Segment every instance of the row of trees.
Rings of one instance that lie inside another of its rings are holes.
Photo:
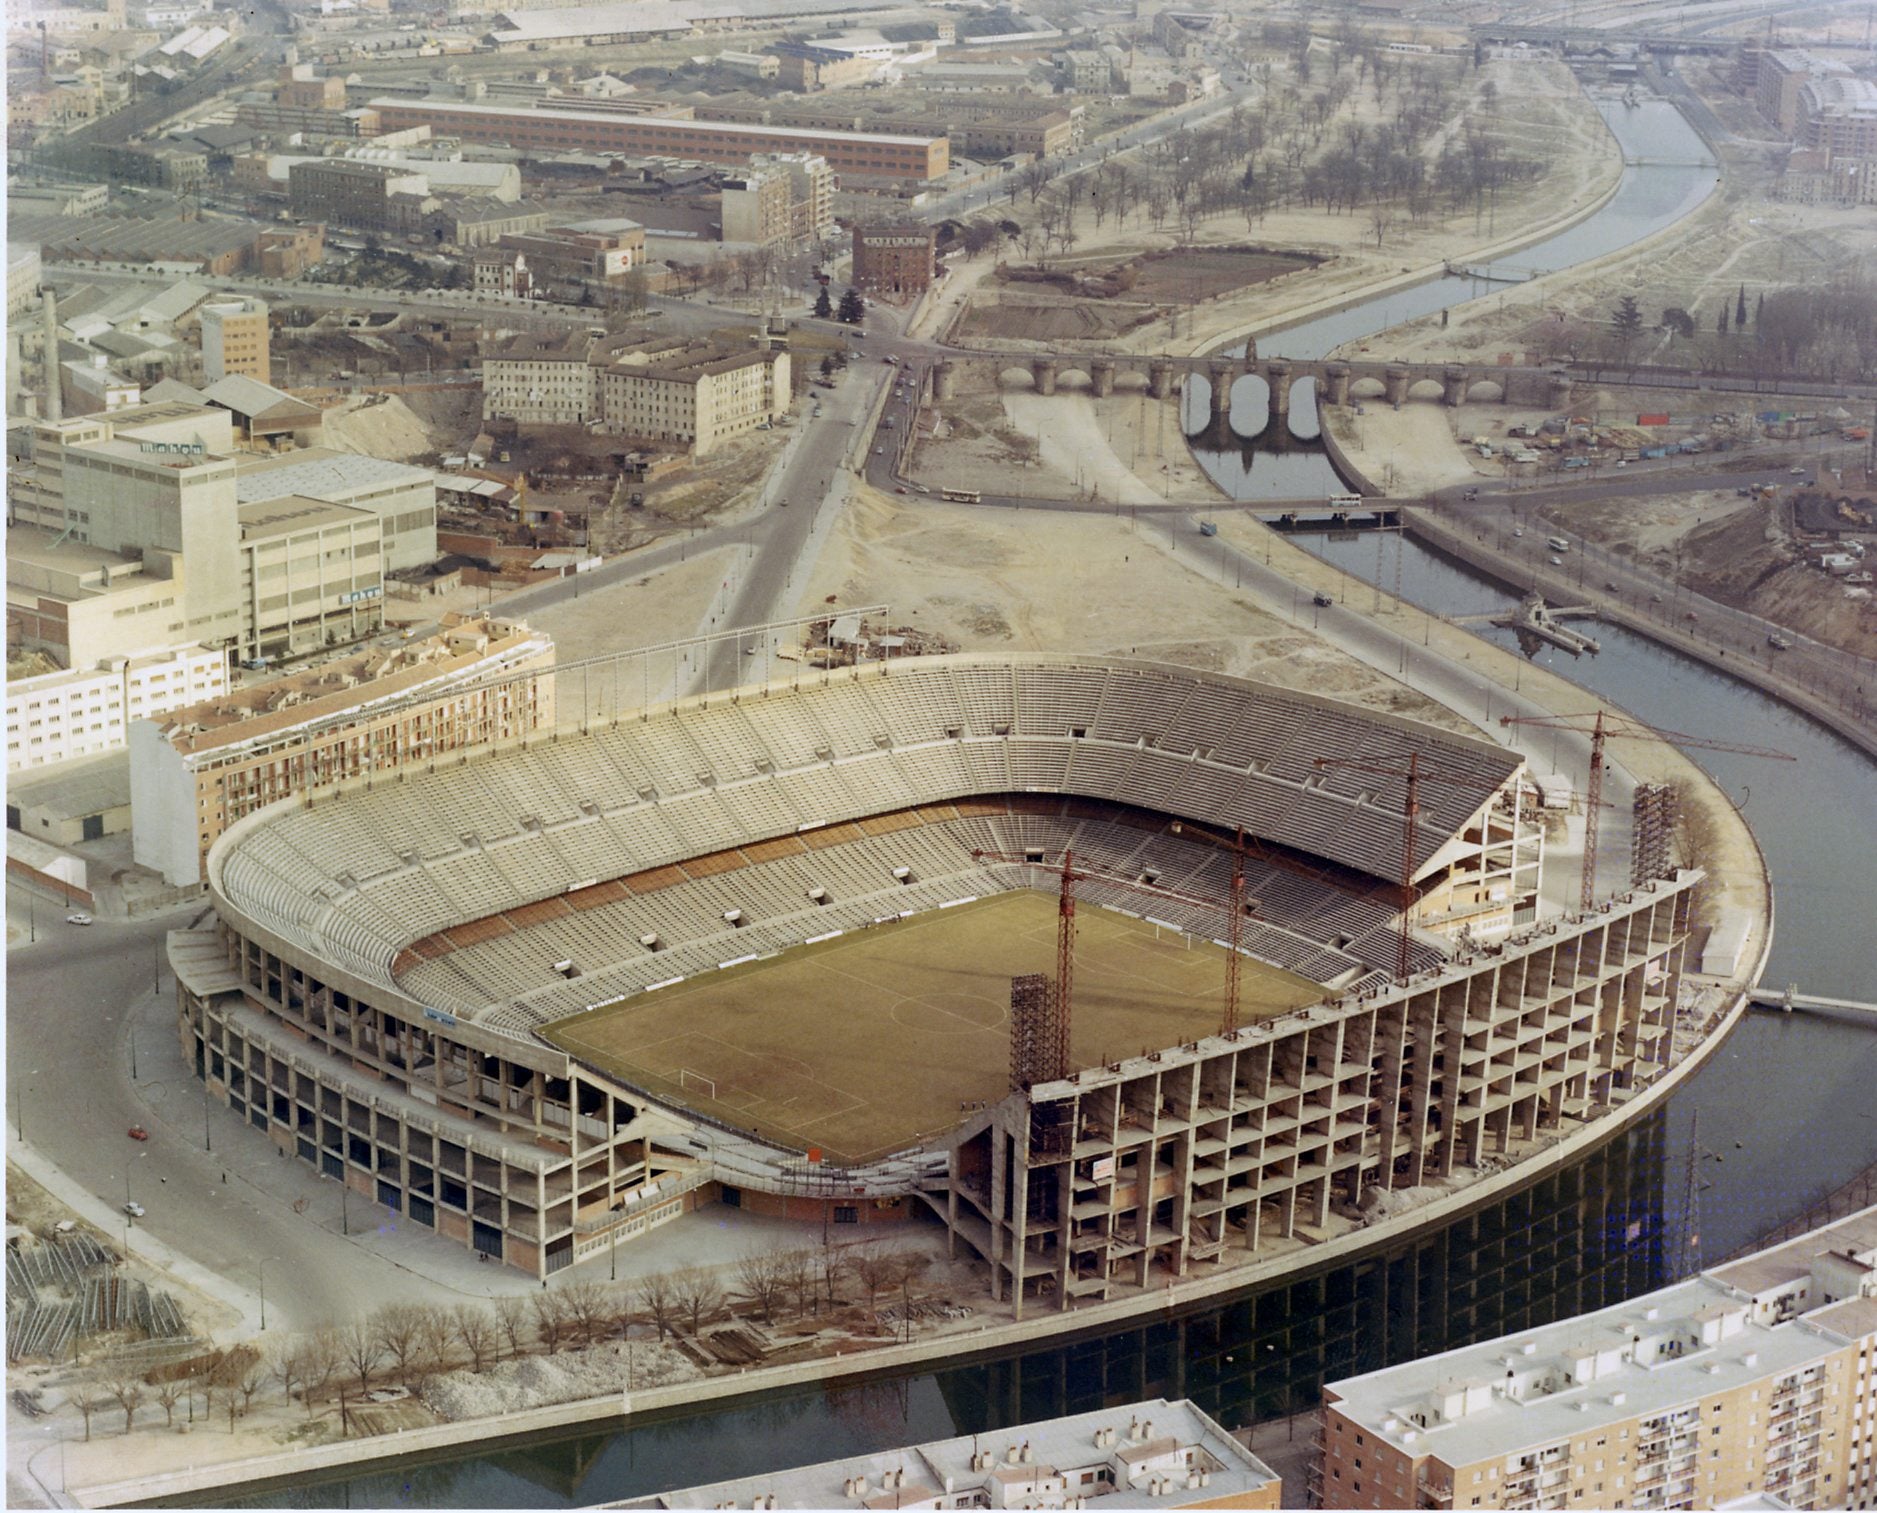
[[[1799,288],[1761,292],[1750,303],[1743,283],[1730,299],[1724,297],[1711,320],[1712,339],[1727,339],[1727,347],[1715,353],[1725,365],[1741,365],[1757,371],[1802,373],[1833,379],[1867,379],[1877,375],[1877,280],[1853,276],[1835,280],[1827,289]],[[1611,311],[1610,326],[1616,355],[1628,359],[1648,324],[1637,295],[1624,294]],[[1663,308],[1658,328],[1686,341],[1703,337],[1710,323],[1680,305]]]
[[[1264,87],[1253,103],[1241,102],[1219,122],[1171,133],[1144,147],[1136,165],[1110,157],[1090,173],[1059,178],[1056,165],[1038,159],[1007,182],[1011,204],[1027,195],[1032,224],[982,220],[957,229],[968,257],[1014,240],[1028,259],[1071,251],[1078,239],[1077,208],[1086,201],[1098,231],[1112,215],[1119,229],[1141,214],[1160,232],[1171,221],[1188,244],[1206,219],[1237,210],[1253,230],[1273,208],[1299,203],[1343,214],[1367,208],[1370,229],[1379,247],[1403,216],[1418,224],[1445,198],[1449,206],[1484,208],[1501,189],[1541,173],[1540,161],[1512,153],[1485,123],[1496,112],[1496,90],[1489,80],[1479,91],[1480,109],[1453,123],[1454,62],[1431,57],[1410,68],[1357,34],[1331,48],[1332,66],[1324,87],[1305,94],[1292,85],[1278,86],[1271,62],[1256,65]],[[1333,129],[1365,84],[1392,107],[1379,121],[1349,118]],[[1293,76],[1308,79],[1308,47],[1292,55]]]
[[[683,1334],[698,1335],[707,1325],[740,1312],[768,1324],[789,1314],[801,1319],[837,1307],[849,1282],[865,1300],[869,1318],[877,1320],[880,1299],[897,1293],[906,1299],[930,1258],[881,1243],[758,1252],[745,1258],[726,1275],[700,1267],[657,1273],[627,1284],[582,1277],[556,1289],[453,1305],[395,1302],[349,1324],[278,1337],[265,1354],[245,1347],[223,1358],[203,1379],[149,1380],[134,1370],[111,1364],[80,1376],[65,1394],[91,1434],[93,1416],[115,1405],[129,1433],[141,1408],[154,1402],[171,1425],[180,1405],[193,1417],[200,1397],[205,1418],[225,1408],[231,1430],[268,1382],[277,1385],[284,1400],[302,1399],[309,1418],[331,1394],[363,1396],[376,1381],[392,1381],[419,1391],[442,1372],[465,1368],[479,1374],[503,1359],[539,1352],[549,1355],[625,1340],[634,1324],[650,1325],[660,1342]]]

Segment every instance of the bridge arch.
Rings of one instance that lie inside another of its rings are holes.
[[[995,370],[995,387],[1000,390],[1019,390],[1024,389],[1035,390],[1036,386],[1034,374],[1029,364],[1011,364]]]
[[[1424,377],[1412,381],[1408,386],[1404,397],[1410,400],[1432,400],[1438,403],[1444,401],[1445,389],[1443,383],[1438,378]]]
[[[1505,385],[1495,378],[1481,377],[1470,380],[1465,391],[1465,398],[1468,403],[1496,403],[1503,402],[1505,397]]]
[[[1385,396],[1386,392],[1385,384],[1380,378],[1369,376],[1354,378],[1348,388],[1351,399],[1360,399],[1379,398]]]

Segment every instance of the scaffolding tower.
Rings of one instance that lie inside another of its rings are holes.
[[[1064,1038],[1059,1020],[1059,993],[1044,974],[1024,974],[1011,979],[1010,1018],[1010,1083],[1012,1091],[1025,1092],[1037,1084],[1057,1080],[1066,1075]]]
[[[1673,784],[1643,783],[1636,786],[1632,806],[1632,851],[1630,881],[1633,886],[1671,875],[1673,871],[1672,848],[1679,817],[1679,789]]]

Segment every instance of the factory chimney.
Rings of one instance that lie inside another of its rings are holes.
[[[62,400],[56,295],[50,288],[42,291],[42,303],[44,334],[43,372],[46,386],[43,413],[45,419],[55,422],[62,418]]]

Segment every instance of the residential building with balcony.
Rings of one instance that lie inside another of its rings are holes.
[[[1877,1213],[1876,1206],[1786,1243],[1616,1306],[1325,1386],[1319,1504],[1325,1508],[1552,1509],[1715,1508],[1738,1498],[1772,1495],[1797,1508],[1869,1507],[1877,1496],[1871,1431],[1877,1408],[1872,1359],[1877,1350]]]

